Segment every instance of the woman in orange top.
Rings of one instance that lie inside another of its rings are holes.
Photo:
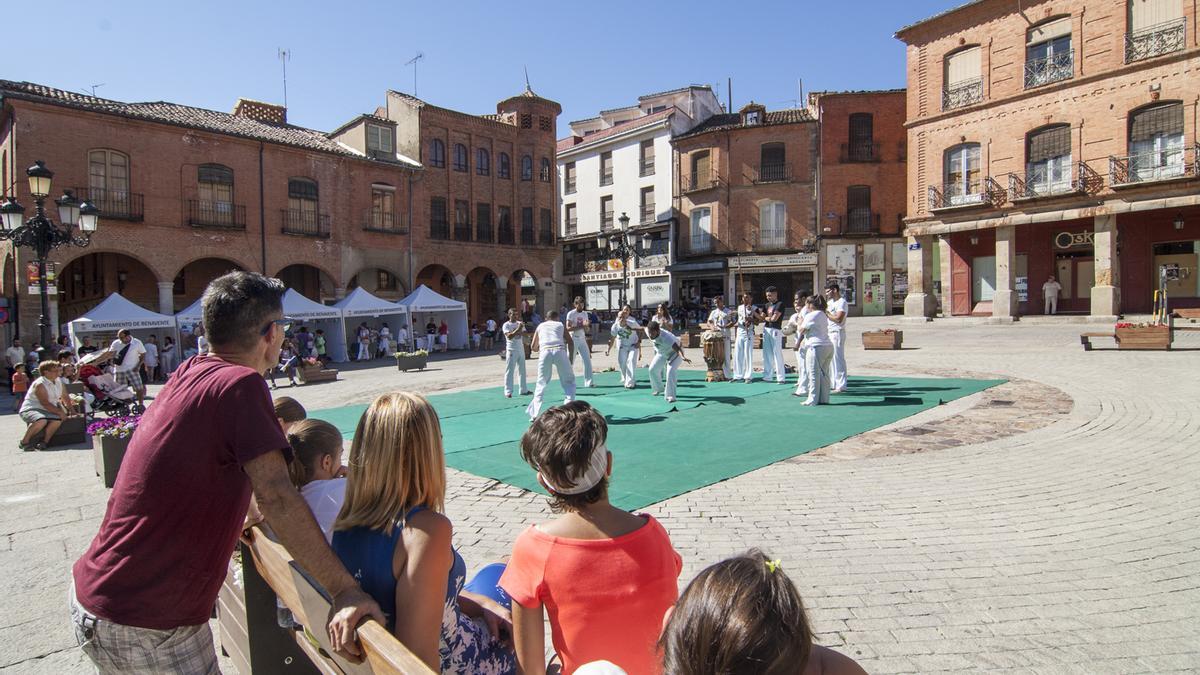
[[[520,669],[527,675],[545,674],[544,613],[549,615],[553,645],[562,661],[564,675],[571,675],[580,665],[605,659],[633,675],[660,673],[661,669],[655,647],[666,611],[676,601],[682,562],[666,532],[652,516],[628,513],[611,505],[606,494],[613,459],[606,447],[607,424],[602,416],[586,402],[576,401],[542,412],[521,440],[522,457],[538,472],[538,482],[550,492],[552,509],[565,514],[550,522],[531,527],[519,536],[500,584],[513,600],[512,611],[515,643]]]
[[[25,371],[26,367],[23,363],[19,363],[14,366],[14,373],[11,379],[12,387],[12,393],[14,398],[13,411],[18,411],[27,392],[29,383],[29,378]]]

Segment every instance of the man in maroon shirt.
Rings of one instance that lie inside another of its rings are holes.
[[[360,654],[353,638],[355,625],[370,614],[382,622],[382,613],[340,564],[287,473],[290,450],[275,417],[272,401],[261,373],[277,363],[287,322],[282,315],[283,283],[255,274],[235,271],[212,282],[203,296],[203,322],[212,352],[183,362],[144,415],[130,443],[97,536],[73,569],[71,611],[77,641],[102,673],[133,672],[219,673],[208,622],[253,492],[262,515],[295,559],[322,584],[335,600],[328,628],[334,647],[354,657]]]

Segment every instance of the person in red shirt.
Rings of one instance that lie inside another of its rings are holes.
[[[219,673],[208,622],[234,547],[244,526],[251,495],[280,541],[334,598],[328,629],[334,648],[353,659],[361,655],[354,641],[354,627],[364,617],[384,618],[377,604],[363,592],[333,554],[305,502],[288,477],[290,449],[278,423],[262,372],[275,365],[288,321],[282,315],[283,283],[257,274],[236,271],[211,282],[203,296],[203,320],[211,351],[184,362],[157,396],[132,437],[97,536],[73,568],[70,609],[77,642],[102,673],[149,672]]]
[[[632,674],[662,673],[655,647],[665,614],[677,599],[682,562],[663,527],[652,516],[628,513],[611,505],[606,494],[613,459],[606,447],[607,426],[603,416],[586,402],[575,401],[544,411],[521,439],[522,456],[538,473],[538,482],[550,492],[552,510],[565,513],[558,519],[529,528],[518,537],[499,585],[511,596],[515,647],[521,671],[526,675],[543,675],[546,671],[544,643],[544,613],[549,615],[553,646],[562,660],[562,673],[569,675],[584,664],[605,659]]]

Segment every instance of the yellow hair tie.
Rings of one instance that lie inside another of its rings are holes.
[[[765,561],[765,564],[769,571],[769,572],[774,573],[781,567],[781,559],[776,559],[774,560],[769,560]]]

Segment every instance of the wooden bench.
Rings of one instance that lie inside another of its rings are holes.
[[[294,560],[283,546],[266,535],[259,525],[248,531],[248,541],[241,544],[243,558],[244,614],[238,617],[237,598],[231,598],[228,580],[222,590],[219,602],[222,646],[242,672],[323,673],[329,675],[374,673],[432,675],[432,671],[379,623],[371,620],[358,627],[359,641],[365,655],[364,663],[353,664],[332,653],[325,627],[331,604],[324,592]],[[280,628],[276,621],[276,596],[292,613],[296,622],[308,628],[302,631]],[[259,643],[274,643],[270,654],[254,654]],[[235,633],[239,627],[244,629],[245,639]]]
[[[1091,351],[1092,349],[1091,338],[1111,338],[1115,340],[1116,336],[1115,332],[1086,332],[1081,334],[1080,335],[1080,339],[1085,351]]]
[[[297,369],[297,374],[302,383],[309,384],[321,382],[337,381],[338,369],[330,369],[319,366],[302,366]]]
[[[1173,317],[1195,321],[1200,319],[1200,308],[1190,308],[1186,309],[1179,309],[1173,310]]]

